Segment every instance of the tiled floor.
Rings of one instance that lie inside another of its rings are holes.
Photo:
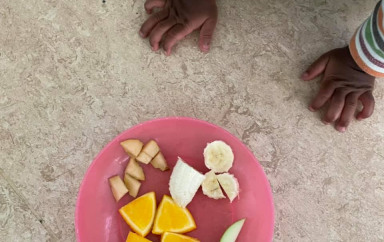
[[[369,120],[353,123],[347,133],[341,134],[321,123],[319,114],[308,112],[307,105],[320,86],[318,82],[304,83],[297,77],[316,57],[329,49],[344,46],[360,23],[369,15],[375,4],[375,0],[355,1],[296,0],[292,1],[266,0],[218,1],[220,17],[210,54],[200,53],[196,45],[198,34],[193,34],[179,44],[171,57],[152,52],[147,41],[140,38],[136,32],[146,17],[141,0],[108,0],[103,7],[101,0],[35,1],[1,0],[0,5],[0,241],[75,241],[74,215],[77,192],[86,169],[98,152],[116,135],[135,124],[158,117],[169,116],[190,116],[206,120],[224,127],[243,140],[260,160],[270,181],[274,194],[276,214],[275,241],[384,241],[384,80],[378,80],[375,95],[377,101],[375,113]]]

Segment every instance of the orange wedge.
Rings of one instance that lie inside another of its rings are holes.
[[[128,236],[126,240],[126,242],[153,242],[149,240],[136,234],[136,233],[129,232]]]
[[[167,232],[166,232],[162,235],[161,240],[161,242],[200,242],[199,240],[191,237],[179,234]]]
[[[156,198],[154,192],[149,192],[136,199],[119,209],[119,212],[123,218],[131,228],[135,232],[144,238],[150,231],[155,217],[156,207]]]
[[[165,232],[170,232],[183,233],[191,231],[197,228],[194,220],[190,212],[185,208],[180,207],[174,202],[170,196],[164,195],[164,196],[158,208],[154,224],[152,231],[153,234],[162,234]]]

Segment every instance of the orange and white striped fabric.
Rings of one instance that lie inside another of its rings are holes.
[[[380,1],[376,6],[372,14],[359,28],[356,32],[351,40],[349,47],[352,56],[361,69],[367,73],[373,76],[380,77],[384,77],[384,30],[383,23],[383,8],[384,2]]]

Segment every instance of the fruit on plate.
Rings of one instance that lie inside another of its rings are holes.
[[[124,183],[120,177],[120,176],[117,175],[110,178],[109,177],[109,182],[111,189],[111,190],[116,201],[119,201],[127,192],[128,194],[128,190]]]
[[[155,157],[160,150],[159,146],[158,145],[154,140],[150,140],[147,144],[145,144],[140,153],[137,157],[137,160],[145,164],[146,164],[150,163],[153,158],[154,157]]]
[[[137,197],[137,195],[139,191],[141,184],[139,181],[129,175],[130,174],[125,173],[124,178],[124,183],[127,188],[128,188],[129,194],[130,195],[133,197]]]
[[[160,235],[166,232],[185,233],[196,229],[196,225],[194,219],[188,209],[183,208],[176,204],[170,196],[164,195],[160,204],[159,205],[156,215],[153,228],[151,233]]]
[[[206,148],[204,150],[204,159],[205,165],[216,173],[227,172],[232,167],[234,159],[234,155],[230,146],[225,143],[226,142],[220,141],[214,141],[212,142],[207,144]]]
[[[214,171],[210,171],[205,174],[205,178],[202,184],[202,190],[205,195],[211,198],[216,199],[220,199],[225,198],[225,197],[220,187],[219,183],[215,174]]]
[[[221,239],[220,238],[220,242],[235,242],[244,224],[245,220],[246,219],[242,219],[232,224],[224,233]]]
[[[169,189],[172,197],[176,203],[180,206],[184,208],[191,202],[197,191],[200,186],[205,178],[206,177],[187,164],[179,157],[178,161],[173,169],[170,179],[169,185]]]
[[[222,173],[224,174],[218,174],[217,177],[219,183],[230,200],[231,203],[238,195],[239,193],[239,184],[237,179],[231,174],[227,173]]]
[[[143,146],[143,144],[140,140],[136,139],[129,139],[120,143],[120,144],[128,155],[131,157],[137,157],[141,151]]]
[[[144,181],[145,179],[145,175],[143,170],[139,163],[134,159],[136,158],[131,157],[126,167],[125,172],[125,173],[130,175],[132,177],[138,180]]]
[[[156,209],[156,198],[154,192],[149,192],[136,199],[119,209],[119,212],[123,218],[131,228],[135,232],[144,238],[150,231],[155,217]]]
[[[129,232],[128,236],[126,240],[126,242],[153,242],[149,240],[136,234],[137,233]]]
[[[161,238],[161,242],[200,242],[199,240],[188,236],[174,233],[169,232],[165,232],[162,236]]]
[[[162,171],[168,170],[169,169],[166,161],[163,155],[160,150],[160,152],[152,159],[153,160],[149,163],[151,163],[153,167],[161,170]]]

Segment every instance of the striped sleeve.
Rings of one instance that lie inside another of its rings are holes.
[[[362,70],[369,74],[373,76],[380,77],[384,77],[384,38],[383,15],[383,8],[384,2],[380,1],[376,6],[372,14],[359,28],[354,35],[350,42],[349,48],[352,56],[355,61]]]

